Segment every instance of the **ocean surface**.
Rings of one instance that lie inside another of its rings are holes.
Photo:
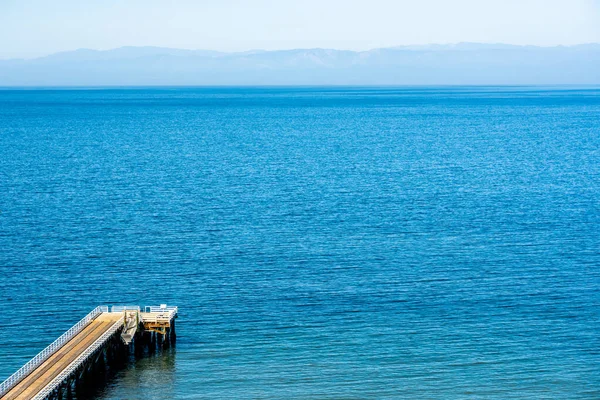
[[[411,87],[407,88],[197,88],[53,90],[0,90],[0,377],[1,381],[99,304],[179,305],[177,348],[121,370],[97,396],[103,399],[600,399],[600,92],[597,88],[547,87]]]

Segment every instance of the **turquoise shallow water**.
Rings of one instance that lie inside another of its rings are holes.
[[[99,395],[99,399],[449,399],[600,399],[600,91],[594,88],[494,87],[424,88],[253,88],[0,91],[0,298],[3,314],[0,329],[0,381],[6,377],[98,304],[173,304],[181,307],[176,351],[145,360],[121,372]]]

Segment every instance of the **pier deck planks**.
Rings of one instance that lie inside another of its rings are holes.
[[[103,313],[91,322],[80,332],[46,360],[1,398],[1,400],[18,400],[31,399],[44,388],[67,367],[82,353],[107,331],[116,322],[123,317],[121,313]]]

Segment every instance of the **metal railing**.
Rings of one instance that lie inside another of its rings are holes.
[[[152,320],[159,321],[165,321],[167,322],[177,316],[178,311],[178,307],[172,306],[160,305],[162,306],[147,306],[143,309],[145,313],[151,313],[156,315],[152,317],[145,315],[143,317],[144,321],[148,321]]]
[[[148,306],[144,307],[145,312],[155,312],[172,311],[177,312],[178,308],[177,306],[170,306],[165,305],[161,306]]]
[[[140,312],[141,310],[140,306],[112,306],[111,308],[111,312],[114,313],[118,312],[122,312],[126,310],[129,310],[136,311]]]
[[[119,319],[99,338],[82,353],[66,368],[38,393],[32,400],[44,400],[51,393],[83,363],[87,360],[87,358],[91,355],[111,337],[116,332],[123,326],[123,319]]]
[[[103,312],[108,312],[108,306],[100,306],[97,307],[85,317],[67,331],[18,370],[3,382],[0,385],[0,397],[5,394],[14,386],[51,356],[54,353],[81,331],[87,324]]]

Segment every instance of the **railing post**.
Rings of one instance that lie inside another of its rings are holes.
[[[28,374],[46,360],[60,348],[66,342],[82,330],[89,322],[102,313],[106,306],[98,306],[71,328],[43,350],[27,363],[12,375],[0,384],[0,397],[5,394]]]

